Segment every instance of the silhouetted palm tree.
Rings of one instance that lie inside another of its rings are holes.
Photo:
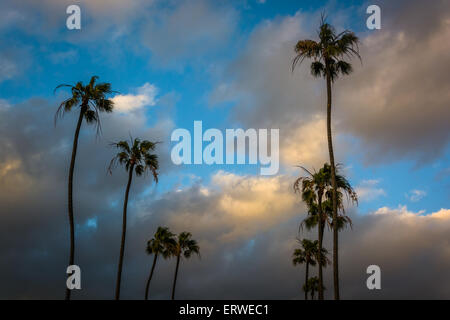
[[[312,173],[305,168],[301,167],[309,176],[303,177],[303,176],[297,179],[294,184],[294,191],[302,195],[302,200],[306,203],[308,210],[308,218],[302,224],[307,224],[308,229],[310,229],[314,226],[318,225],[318,248],[322,250],[324,224],[325,222],[325,216],[323,213],[322,200],[325,192],[326,184],[325,177],[322,171]],[[323,300],[323,290],[320,289],[323,285],[323,276],[322,265],[319,263],[318,277],[320,285],[319,290],[319,300]],[[319,249],[319,256],[321,251]]]
[[[78,120],[73,141],[72,153],[69,171],[68,184],[68,211],[70,230],[70,252],[69,265],[75,265],[75,228],[73,208],[73,178],[79,135],[83,119],[89,124],[97,124],[97,133],[101,131],[100,118],[100,112],[105,112],[109,113],[113,111],[113,101],[107,99],[107,95],[113,93],[110,83],[101,83],[95,84],[98,77],[93,76],[88,85],[84,85],[81,81],[74,85],[62,84],[56,87],[54,91],[64,87],[71,89],[71,97],[63,101],[58,108],[55,117],[55,126],[58,118],[71,111],[75,108],[79,108],[79,113]],[[65,297],[66,300],[70,300],[71,292],[66,286]]]
[[[312,173],[305,168],[301,167],[307,174],[307,177],[299,177],[294,184],[294,190],[302,195],[302,200],[306,203],[308,210],[308,217],[302,221],[301,227],[310,230],[316,226],[319,226],[319,248],[322,248],[324,227],[326,223],[329,227],[333,228],[332,192],[331,167],[329,164],[326,164],[317,172]],[[350,201],[357,204],[358,199],[356,193],[348,181],[344,176],[339,174],[339,165],[337,169],[336,179],[337,183],[338,207],[339,210],[337,220],[338,231],[342,230],[347,224],[352,225],[351,219],[345,215],[345,210],[343,200],[344,193]],[[323,300],[323,292],[322,265],[319,263],[319,300]],[[319,225],[319,216],[321,222]]]
[[[306,239],[297,239],[301,247],[294,250],[293,256],[292,257],[292,261],[294,265],[305,264],[305,285],[307,286],[309,278],[309,266],[315,266],[317,261],[319,248],[317,240],[313,241]],[[305,300],[308,300],[307,290],[305,292]]]
[[[317,277],[313,277],[308,280],[308,283],[303,285],[303,289],[305,292],[306,295],[309,291],[311,295],[311,300],[314,300],[314,296],[316,291],[318,291],[319,287],[319,280]],[[322,290],[325,290],[324,286]]]
[[[118,269],[115,293],[115,299],[120,300],[120,294],[121,278],[125,245],[126,231],[128,198],[133,176],[133,172],[135,172],[136,176],[140,176],[147,171],[150,171],[155,182],[158,183],[158,172],[159,164],[157,155],[152,153],[155,149],[157,143],[149,141],[137,139],[131,139],[131,145],[126,140],[111,144],[119,150],[119,153],[112,159],[108,170],[112,173],[112,170],[117,163],[124,165],[129,176],[124,199],[123,212],[122,233]]]
[[[148,300],[149,287],[157,260],[158,256],[161,255],[165,259],[171,257],[174,251],[176,245],[176,241],[174,238],[175,235],[169,231],[169,229],[165,227],[159,227],[156,232],[153,238],[147,242],[147,246],[146,251],[149,255],[153,254],[154,256],[153,262],[149,276],[146,284],[145,295],[145,300]]]
[[[332,94],[332,83],[341,75],[347,75],[352,72],[352,68],[351,64],[345,61],[345,58],[351,58],[355,56],[360,58],[358,45],[359,39],[353,32],[346,30],[336,35],[335,29],[329,24],[327,24],[323,15],[319,31],[319,41],[309,40],[302,40],[297,43],[295,47],[296,56],[293,61],[292,68],[294,70],[297,64],[302,62],[306,58],[313,59],[311,66],[311,72],[314,77],[323,77],[326,79],[327,91],[327,131],[328,145],[332,176],[332,187],[336,190],[335,167],[334,154],[332,141],[331,120]],[[338,236],[337,223],[333,229],[333,267],[334,289],[334,296],[337,301],[340,297],[339,282],[338,255]],[[337,220],[337,194],[334,190],[332,195],[333,211],[333,218]]]
[[[175,296],[175,292],[180,260],[183,255],[185,259],[189,259],[193,253],[199,255],[200,248],[195,240],[191,239],[192,235],[188,232],[183,232],[178,235],[176,243],[174,250],[173,255],[177,257],[176,267],[173,285],[171,299],[174,300]]]

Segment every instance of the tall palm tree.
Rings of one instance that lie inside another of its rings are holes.
[[[59,89],[64,87],[69,88],[71,92],[71,96],[60,104],[55,115],[55,126],[58,118],[78,107],[79,111],[78,120],[73,141],[72,153],[69,171],[68,184],[68,211],[70,230],[70,250],[69,265],[74,265],[75,255],[75,228],[73,208],[73,177],[78,144],[79,135],[83,120],[90,124],[96,124],[98,134],[101,130],[100,119],[100,112],[105,112],[109,113],[113,111],[113,101],[106,97],[113,92],[110,83],[96,83],[98,76],[92,76],[88,85],[84,85],[81,81],[74,85],[62,84],[55,88],[55,92]],[[71,294],[71,290],[66,287],[65,296],[65,300],[70,300]]]
[[[347,75],[351,73],[353,69],[351,64],[344,59],[350,59],[355,56],[361,59],[358,46],[359,42],[358,38],[353,32],[346,30],[338,34],[331,25],[325,22],[326,18],[322,15],[322,19],[318,34],[320,41],[308,40],[310,39],[298,41],[295,47],[296,56],[292,63],[292,69],[293,71],[298,63],[302,63],[305,58],[312,59],[311,72],[314,77],[322,77],[326,79],[327,93],[327,135],[332,177],[332,187],[333,219],[337,220],[337,190],[335,164],[332,140],[331,119],[332,97],[332,84],[341,75]],[[338,258],[338,235],[337,224],[334,224],[333,233],[333,268],[334,290],[334,299],[340,300]]]
[[[319,248],[322,248],[325,223],[333,229],[332,189],[331,170],[331,166],[327,163],[319,170],[312,173],[305,168],[301,167],[307,174],[307,176],[302,176],[297,179],[294,184],[294,190],[302,195],[302,200],[306,203],[308,210],[308,216],[301,222],[301,228],[306,227],[307,231],[317,226],[319,231],[318,238],[319,244]],[[352,225],[351,219],[345,215],[345,209],[343,199],[344,193],[352,203],[358,203],[358,199],[356,193],[348,181],[344,176],[339,174],[339,166],[338,164],[336,178],[337,184],[338,216],[336,220],[338,232],[348,225]],[[322,264],[319,263],[319,300],[323,300],[323,291]],[[318,252],[320,257],[321,251]]]
[[[157,155],[152,153],[155,149],[157,143],[145,140],[141,141],[139,138],[133,139],[131,137],[130,144],[126,141],[122,141],[111,144],[119,150],[116,156],[112,159],[108,170],[112,173],[112,170],[115,166],[118,163],[125,166],[125,169],[128,173],[128,181],[126,189],[123,210],[122,234],[121,241],[119,260],[117,278],[116,282],[115,297],[116,301],[120,299],[120,294],[121,278],[125,245],[126,231],[128,198],[134,172],[138,177],[148,171],[152,174],[153,179],[157,184],[158,180],[158,172],[159,164]]]
[[[148,300],[149,287],[154,271],[158,256],[161,255],[165,259],[171,257],[174,250],[176,244],[176,240],[174,238],[175,235],[169,231],[169,229],[165,227],[159,227],[156,232],[153,238],[147,242],[147,246],[146,251],[149,255],[153,254],[154,256],[153,262],[149,276],[146,284],[145,295],[145,300]]]
[[[294,265],[305,264],[305,286],[308,287],[309,273],[309,266],[315,266],[317,261],[318,251],[318,240],[313,241],[306,239],[297,239],[301,247],[294,250],[293,256],[292,257],[292,261]],[[305,291],[305,300],[308,300],[308,291]]]
[[[183,255],[187,260],[194,254],[200,255],[200,249],[198,245],[196,240],[191,239],[192,237],[191,233],[187,232],[183,232],[178,235],[174,249],[173,253],[177,258],[176,267],[173,285],[171,299],[174,300],[175,296],[175,292],[180,260]]]

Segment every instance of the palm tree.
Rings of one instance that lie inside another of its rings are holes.
[[[96,84],[97,76],[92,76],[88,85],[84,85],[81,81],[74,85],[62,84],[55,88],[55,92],[59,89],[65,87],[71,89],[71,96],[60,104],[55,115],[55,126],[58,119],[68,112],[75,108],[79,108],[79,113],[78,120],[73,141],[73,145],[68,180],[68,211],[70,230],[70,252],[69,265],[75,265],[75,229],[73,207],[73,177],[78,144],[79,135],[83,119],[89,124],[93,124],[97,125],[97,134],[101,129],[99,112],[105,112],[109,113],[113,111],[113,101],[106,98],[112,92],[110,83],[100,83]],[[65,296],[65,300],[70,300],[71,294],[71,290],[66,287]]]
[[[165,259],[171,257],[175,246],[176,242],[174,238],[175,235],[169,231],[169,229],[165,227],[159,227],[156,232],[153,238],[147,242],[147,246],[146,251],[149,255],[153,254],[154,256],[153,262],[149,276],[146,284],[145,295],[145,300],[148,300],[149,287],[157,260],[158,256],[161,255]]]
[[[191,239],[192,235],[188,232],[183,232],[178,235],[174,249],[173,253],[177,258],[176,267],[173,285],[171,299],[174,300],[175,296],[175,292],[178,272],[180,260],[183,255],[187,260],[194,254],[200,255],[199,251],[200,249],[198,245],[196,240]]]
[[[337,230],[340,231],[348,225],[352,228],[352,220],[345,214],[344,195],[351,204],[358,205],[358,197],[356,192],[353,188],[348,180],[344,176],[339,173],[340,169],[340,165],[336,165],[336,169],[337,199],[338,214],[337,219],[333,219],[333,203],[332,199],[333,195],[333,191],[331,177],[331,167],[329,164],[325,164],[321,170],[324,174],[327,187],[325,193],[324,202],[323,200],[322,206],[324,214],[324,218],[330,228],[334,230],[334,221],[337,221]]]
[[[324,229],[325,223],[333,229],[333,221],[332,196],[331,166],[327,163],[317,172],[312,173],[305,168],[301,167],[307,174],[307,176],[302,176],[297,179],[294,184],[294,190],[302,195],[302,200],[307,204],[308,212],[308,217],[303,220],[301,224],[301,228],[305,227],[308,231],[317,226],[319,230],[318,240],[319,242],[319,248],[322,249]],[[342,230],[347,224],[352,225],[351,219],[345,215],[345,209],[343,201],[344,193],[352,203],[358,203],[357,194],[344,176],[339,174],[339,164],[336,176],[337,186],[337,196],[339,213],[337,219],[336,218],[338,231]],[[319,263],[319,300],[323,300],[323,289],[322,264]],[[322,251],[318,251],[320,256]],[[318,261],[324,261],[322,258]]]
[[[302,40],[297,43],[295,47],[296,56],[292,63],[292,70],[294,70],[297,64],[302,63],[305,58],[312,59],[311,70],[311,74],[315,77],[322,77],[326,79],[327,93],[327,136],[332,178],[332,185],[333,189],[332,193],[333,215],[333,219],[337,221],[337,195],[336,172],[332,140],[331,121],[332,93],[332,84],[341,75],[347,75],[351,73],[353,69],[351,64],[345,60],[356,56],[361,60],[358,47],[359,39],[353,32],[346,30],[336,35],[335,29],[329,24],[325,22],[325,18],[323,15],[318,35],[320,41],[308,40]],[[333,267],[334,289],[334,296],[336,300],[340,300],[339,283],[338,254],[338,235],[337,224],[334,224],[333,233]]]
[[[308,284],[309,276],[309,266],[316,266],[316,258],[318,255],[318,240],[313,241],[306,239],[301,240],[297,239],[301,247],[294,250],[293,256],[292,257],[292,261],[294,265],[305,264],[306,269],[305,270],[305,286],[309,285]],[[308,300],[308,294],[307,296],[308,291],[305,291],[305,300]]]
[[[110,174],[117,163],[125,166],[125,169],[128,173],[128,181],[126,189],[123,210],[122,234],[121,241],[119,261],[115,293],[115,299],[120,300],[120,294],[121,278],[125,245],[126,231],[128,198],[133,176],[133,172],[138,176],[144,174],[147,170],[151,172],[153,179],[157,184],[158,180],[158,172],[159,164],[157,155],[152,153],[155,149],[157,143],[145,140],[141,141],[139,138],[134,139],[130,138],[130,145],[126,140],[111,144],[118,149],[120,150],[111,161],[109,168]]]
[[[321,253],[323,238],[323,234],[325,219],[323,212],[322,200],[325,192],[326,183],[323,171],[316,172],[312,173],[305,168],[301,167],[309,176],[298,178],[294,184],[294,191],[302,195],[302,200],[306,203],[308,210],[308,217],[302,224],[308,224],[307,227],[309,230],[318,225],[318,240],[319,256]],[[320,284],[319,291],[319,300],[323,300],[323,290],[320,289],[323,287],[323,275],[322,264],[319,263],[318,279]],[[319,257],[319,261],[322,261],[322,257]]]
[[[319,280],[317,277],[313,277],[308,280],[308,283],[303,285],[303,289],[307,295],[307,292],[310,292],[311,296],[311,300],[314,300],[314,296],[316,291],[318,291],[319,287]],[[324,286],[323,289],[324,290],[325,290]]]

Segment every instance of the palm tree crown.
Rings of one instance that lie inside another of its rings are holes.
[[[301,248],[296,249],[293,254],[293,259],[292,261],[294,265],[302,264],[304,263],[308,263],[312,266],[315,266],[318,261],[322,260],[321,265],[325,267],[330,263],[330,260],[327,258],[328,252],[325,248],[321,248],[321,255],[319,252],[318,240],[312,241],[308,239],[303,239],[301,240],[297,239],[301,246]]]
[[[292,259],[293,264],[296,265],[307,263],[312,266],[316,266],[316,260],[318,244],[318,241],[312,241],[308,239],[304,239],[302,240],[298,240],[302,248],[298,248],[294,251]]]
[[[177,242],[175,247],[174,248],[174,254],[177,256],[183,256],[188,259],[189,258],[194,254],[200,255],[200,249],[198,244],[197,241],[192,239],[192,234],[188,232],[183,232],[178,235],[178,237]]]
[[[319,287],[320,283],[318,277],[313,277],[309,279],[308,278],[308,283],[303,285],[303,289],[305,292],[306,293],[310,292],[311,296],[311,299],[314,300],[314,296],[315,292],[319,291]],[[325,289],[324,286],[323,289]]]
[[[174,238],[175,235],[169,231],[169,228],[165,227],[158,227],[158,228],[153,238],[147,242],[146,252],[150,255],[155,254],[162,255],[165,259],[169,258],[172,254],[176,245],[176,241]]]
[[[326,162],[323,167],[318,171],[310,172],[305,168],[301,167],[307,174],[307,176],[302,176],[297,179],[294,184],[294,191],[302,195],[302,200],[306,203],[308,210],[308,217],[303,220],[301,227],[310,230],[318,224],[319,218],[318,212],[319,210],[317,201],[318,197],[323,197],[322,206],[323,216],[322,221],[327,223],[330,228],[332,225],[332,215],[333,211],[332,204],[332,193],[331,166]],[[337,196],[337,204],[338,208],[341,213],[338,217],[338,229],[341,230],[347,225],[352,225],[351,219],[345,215],[344,196],[353,204],[358,204],[358,198],[356,192],[344,175],[339,174],[339,165],[336,165],[336,172]]]
[[[295,47],[295,51],[296,55],[292,63],[292,71],[296,68],[297,64],[302,63],[305,58],[313,59],[311,66],[311,74],[315,77],[326,77],[328,71],[332,82],[340,75],[347,75],[352,72],[352,68],[351,64],[345,61],[345,58],[351,58],[355,56],[361,59],[359,52],[359,39],[353,32],[346,30],[337,35],[333,26],[325,22],[325,19],[322,15],[322,21],[319,30],[319,41],[309,40],[310,39],[298,41]]]
[[[174,249],[176,245],[175,235],[169,231],[169,229],[165,227],[158,227],[158,228],[153,238],[147,242],[146,250],[149,255],[153,254],[154,256],[153,262],[148,279],[146,284],[145,293],[145,300],[148,300],[149,291],[150,283],[152,279],[158,256],[161,255],[165,259],[172,257],[174,252]]]
[[[159,167],[158,156],[151,152],[155,150],[157,143],[145,140],[141,141],[139,138],[133,139],[131,137],[130,145],[126,140],[111,144],[119,150],[118,154],[112,159],[109,168],[110,173],[117,163],[124,165],[127,172],[134,169],[137,176],[141,176],[146,170],[149,170],[153,176],[155,182],[158,182],[158,171]]]
[[[82,114],[87,123],[95,123],[99,131],[101,130],[99,113],[102,112],[110,113],[113,111],[114,103],[113,101],[107,98],[107,95],[114,93],[111,89],[111,83],[100,83],[96,84],[98,77],[96,76],[92,76],[89,84],[85,85],[81,82],[76,83],[75,85],[63,84],[56,87],[55,91],[61,88],[66,87],[70,89],[72,95],[61,103],[55,115],[55,124],[59,117],[62,117],[66,112],[70,112],[74,107],[79,107]]]

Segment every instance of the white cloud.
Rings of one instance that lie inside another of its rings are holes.
[[[378,215],[389,215],[402,218],[409,219],[419,218],[420,219],[434,221],[435,219],[439,219],[450,220],[450,209],[442,208],[438,211],[427,214],[425,210],[421,210],[417,212],[409,211],[406,205],[400,205],[395,209],[387,207],[382,207],[371,214]]]
[[[355,189],[355,190],[358,195],[358,199],[361,201],[371,201],[381,196],[385,196],[386,194],[385,190],[379,187],[378,186],[378,185],[380,181],[378,180],[363,180]]]
[[[157,87],[149,83],[145,83],[144,85],[138,88],[136,94],[118,95],[113,98],[115,110],[121,113],[128,113],[142,108],[148,106],[154,106],[156,103],[156,97],[158,93]]]
[[[209,246],[216,245],[223,242],[232,242],[250,239],[258,234],[267,230],[294,217],[297,213],[296,209],[299,202],[291,187],[292,178],[287,176],[268,177],[252,176],[243,176],[221,171],[212,176],[210,185],[200,187],[194,186],[186,189],[176,190],[175,194],[169,195],[172,203],[182,205],[177,205],[164,215],[175,230],[186,228],[197,234],[214,234],[214,238],[207,242]],[[162,207],[154,210],[158,212],[162,210],[167,211],[168,207]]]
[[[414,189],[416,190],[411,190],[409,193],[405,194],[405,197],[409,199],[409,200],[413,202],[417,202],[424,198],[427,194],[425,191],[421,190],[420,190]]]
[[[411,211],[408,211],[407,206],[401,205],[400,205],[395,209],[387,207],[382,207],[378,209],[374,212],[371,214],[378,215],[395,215],[399,217],[413,217],[421,215],[425,213],[426,212],[422,210],[416,213]]]
[[[4,55],[0,53],[0,82],[7,80],[14,77],[15,75],[19,73],[19,70],[17,65],[10,57],[4,56]]]
[[[317,116],[307,123],[301,124],[297,127],[293,127],[289,133],[285,135],[285,137],[281,143],[281,153],[280,151],[281,160],[288,168],[300,165],[309,168],[318,168],[322,167],[324,163],[328,162],[328,149],[326,137],[326,121],[321,117]]]
[[[77,51],[73,49],[70,49],[66,51],[53,52],[49,54],[49,57],[51,61],[55,64],[70,64],[74,63],[78,60],[79,56]]]

